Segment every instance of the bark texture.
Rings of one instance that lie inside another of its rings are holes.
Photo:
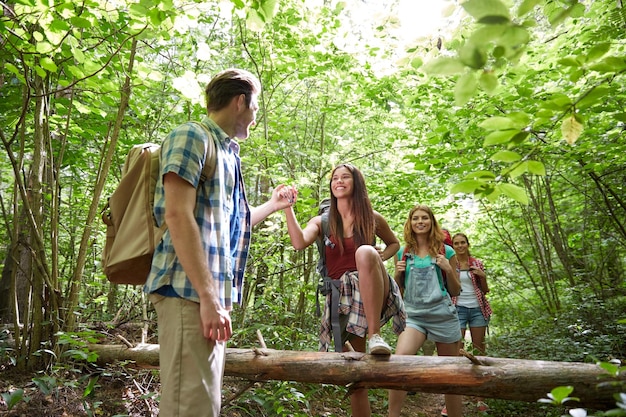
[[[241,349],[229,348],[226,352],[225,374],[257,381],[278,380],[340,385],[353,389],[361,387],[391,389],[437,393],[450,393],[501,399],[533,402],[545,397],[556,386],[574,386],[574,391],[571,396],[579,398],[580,402],[571,402],[571,406],[603,410],[615,407],[614,393],[623,392],[626,375],[610,379],[606,372],[595,364],[478,357],[473,360],[463,357],[436,357],[392,355],[388,357],[370,355],[357,352],[327,353],[304,351],[283,351],[268,349]],[[119,360],[131,360],[141,365],[158,366],[158,345],[148,344],[131,348],[115,345],[93,345],[89,347],[99,355],[98,363],[102,365]],[[621,384],[610,383],[620,380]]]

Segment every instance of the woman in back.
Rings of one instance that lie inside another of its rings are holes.
[[[492,311],[488,301],[485,296],[489,289],[483,264],[480,260],[472,256],[469,249],[470,244],[466,235],[462,233],[456,233],[452,239],[453,247],[456,253],[457,269],[460,279],[462,290],[458,297],[453,297],[453,301],[456,306],[459,318],[462,340],[464,340],[467,327],[469,327],[473,348],[481,355],[485,355],[486,351],[485,336]],[[477,402],[477,409],[482,412],[487,411],[489,407],[478,397]]]
[[[415,355],[425,341],[429,339],[435,342],[438,356],[459,356],[460,327],[456,308],[450,298],[459,294],[461,286],[456,269],[451,265],[456,265],[455,253],[451,247],[444,244],[444,235],[431,209],[424,205],[416,205],[410,211],[404,226],[404,234],[405,246],[398,251],[395,260],[395,279],[398,285],[404,292],[404,300],[407,317],[405,330],[399,335],[396,350],[396,355]],[[441,414],[456,417],[462,417],[462,396],[445,394],[446,406]],[[403,402],[407,394],[405,391],[389,390],[389,417],[399,417]]]

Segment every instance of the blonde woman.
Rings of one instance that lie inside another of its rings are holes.
[[[456,263],[454,250],[449,246],[444,244],[444,235],[431,209],[424,205],[417,205],[410,210],[408,218],[404,226],[404,234],[405,246],[398,251],[395,260],[395,279],[399,287],[404,290],[404,300],[407,318],[405,330],[399,335],[396,350],[396,355],[415,355],[427,339],[435,341],[438,356],[458,356],[459,352],[460,328],[456,309],[450,297],[460,294],[461,286],[455,267]],[[389,417],[399,417],[406,394],[406,391],[389,390]],[[445,394],[446,406],[441,414],[456,417],[462,417],[462,396]]]

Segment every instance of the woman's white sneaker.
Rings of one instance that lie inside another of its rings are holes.
[[[374,334],[369,338],[368,345],[368,349],[370,354],[377,355],[391,355],[391,349],[390,347],[379,334]]]

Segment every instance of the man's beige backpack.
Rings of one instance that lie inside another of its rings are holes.
[[[107,225],[106,241],[102,258],[104,272],[110,282],[117,284],[145,285],[151,266],[152,256],[167,226],[159,228],[156,224],[153,211],[155,189],[159,173],[159,164],[160,146],[151,142],[133,146],[128,154],[123,168],[120,182],[102,211],[102,220]],[[217,160],[215,144],[209,134],[208,139],[207,154],[200,183],[213,176]]]

